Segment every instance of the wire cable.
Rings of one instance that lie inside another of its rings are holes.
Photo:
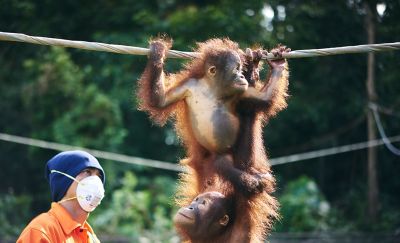
[[[276,165],[285,164],[293,162],[305,160],[333,155],[352,151],[364,149],[369,147],[373,147],[378,146],[385,144],[384,140],[378,139],[380,140],[373,140],[352,144],[334,147],[326,149],[317,150],[304,153],[295,154],[271,159],[270,160],[271,165]],[[390,142],[400,142],[400,135],[397,136],[394,136],[386,139]]]
[[[182,166],[169,162],[160,161],[147,159],[120,154],[97,150],[62,144],[35,139],[8,134],[0,133],[0,140],[15,143],[59,151],[75,150],[77,149],[84,150],[92,154],[96,157],[109,160],[126,163],[168,170],[181,172],[186,170]],[[270,159],[270,163],[272,166],[284,164],[316,158],[363,149],[369,147],[379,146],[384,144],[383,140],[373,140],[364,142],[346,145],[342,146],[296,154],[275,158]],[[388,138],[387,139],[392,142],[396,142],[400,141],[400,135]]]
[[[374,103],[369,103],[369,107],[371,110],[373,114],[374,118],[376,124],[380,135],[385,144],[386,147],[394,154],[398,156],[400,156],[400,150],[391,144],[390,140],[387,137],[384,130],[379,116],[377,110],[378,110],[378,106]]]
[[[2,133],[0,133],[0,140],[16,143],[37,147],[59,151],[78,150],[83,150],[91,153],[94,157],[110,160],[131,164],[144,166],[180,172],[185,170],[180,165],[172,163],[161,161],[147,159],[109,152],[91,149],[51,142],[35,139]]]
[[[96,42],[76,41],[61,39],[26,35],[21,33],[0,32],[0,40],[4,41],[23,42],[42,45],[46,45],[67,47],[97,51],[102,51],[122,54],[145,55],[149,54],[149,49],[145,48],[111,44],[100,43]],[[283,53],[282,58],[298,58],[322,56],[335,55],[339,54],[362,53],[400,50],[400,42],[395,42],[393,43],[372,44],[366,45],[361,45],[340,47],[319,49],[299,50],[292,51],[287,53]],[[167,57],[172,58],[195,58],[199,56],[199,53],[193,52],[185,52],[173,50],[169,50]],[[266,55],[263,55],[263,59],[278,59],[271,52]]]

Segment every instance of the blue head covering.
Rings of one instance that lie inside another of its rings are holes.
[[[51,170],[56,170],[67,174],[75,178],[81,171],[89,167],[100,169],[101,179],[104,185],[105,181],[105,174],[103,169],[96,158],[87,152],[77,150],[75,151],[70,151],[62,152],[56,155],[47,162],[46,167],[45,175],[50,185],[52,201],[56,202],[61,200],[64,196],[71,184],[72,184],[73,180],[69,178],[64,175],[57,173],[51,173]]]

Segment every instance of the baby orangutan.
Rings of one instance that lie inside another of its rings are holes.
[[[139,83],[140,109],[147,111],[154,120],[163,124],[170,115],[174,114],[176,118],[176,128],[186,147],[190,166],[195,169],[201,166],[204,157],[213,157],[216,170],[223,177],[231,182],[238,192],[249,195],[262,191],[266,185],[262,176],[253,175],[247,171],[239,169],[238,164],[248,164],[250,161],[235,161],[239,154],[244,152],[242,148],[234,149],[236,142],[244,138],[239,137],[241,126],[240,122],[241,106],[246,110],[249,106],[252,111],[260,111],[280,102],[281,93],[285,93],[287,82],[279,82],[281,78],[285,79],[285,61],[274,62],[269,82],[259,89],[249,85],[242,72],[242,52],[236,43],[229,40],[213,39],[199,45],[200,57],[193,60],[184,70],[175,75],[165,76],[163,69],[166,54],[172,44],[168,41],[159,39],[151,42],[149,60]],[[283,104],[278,104],[272,113],[286,105],[283,98]]]
[[[191,238],[193,243],[198,242],[210,242],[217,237],[220,236],[230,222],[233,208],[232,199],[227,198],[222,194],[218,192],[207,192],[199,195],[194,199],[190,205],[180,208],[176,214],[174,220],[174,222],[179,233],[185,238]]]

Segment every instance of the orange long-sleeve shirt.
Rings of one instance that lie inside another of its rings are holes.
[[[68,243],[96,243],[100,242],[87,222],[82,225],[73,219],[66,209],[64,209],[60,204],[52,202],[50,211],[41,214],[32,220],[23,231],[17,241],[17,243],[59,243],[63,242]]]

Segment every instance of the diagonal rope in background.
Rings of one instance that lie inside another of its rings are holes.
[[[380,146],[385,144],[385,140],[379,139],[377,140],[373,140],[357,143],[340,146],[324,149],[318,150],[302,153],[296,154],[275,158],[270,159],[270,164],[274,166],[275,165],[285,164],[299,161],[312,159],[322,157],[343,153],[348,152],[364,149],[370,147]],[[392,143],[400,141],[400,135],[391,137],[387,137],[387,141]]]
[[[75,146],[57,143],[41,140],[24,137],[12,135],[8,134],[0,133],[0,140],[27,145],[37,147],[59,151],[78,150],[82,150],[86,151],[90,153],[94,156],[98,158],[116,161],[122,162],[130,164],[139,165],[161,169],[169,170],[174,171],[185,171],[182,167],[177,164],[166,162],[130,156],[109,152],[91,149]]]
[[[92,154],[98,158],[138,165],[180,172],[185,170],[178,164],[161,161],[147,159],[120,154],[97,150],[94,150],[80,147],[62,144],[24,137],[12,135],[10,134],[0,133],[0,140],[15,143],[59,151],[63,151],[79,149],[84,150]],[[374,140],[345,145],[331,148],[318,150],[275,158],[270,159],[270,164],[273,166],[322,157],[363,149],[370,147],[379,146],[385,143],[383,140]],[[386,139],[390,142],[400,142],[400,135],[398,135]]]
[[[394,154],[398,156],[400,156],[400,149],[399,149],[392,145],[385,132],[379,116],[377,110],[378,110],[378,106],[374,103],[370,103],[368,107],[372,110],[375,121],[376,124],[380,135],[387,148]]]
[[[67,47],[97,51],[103,51],[123,54],[140,55],[146,55],[149,53],[149,49],[145,48],[111,44],[100,43],[96,42],[76,41],[52,38],[34,36],[18,33],[0,32],[0,40],[4,41],[25,42],[35,44]],[[375,52],[399,50],[400,48],[400,42],[396,42],[392,43],[374,44],[330,48],[318,49],[300,50],[292,51],[288,53],[283,53],[283,58],[298,58],[322,56],[335,55],[339,54],[362,53]],[[173,50],[169,50],[167,57],[172,58],[194,58],[198,56],[198,53],[194,52],[185,52]],[[270,53],[262,58],[264,59],[275,59],[273,54]]]

